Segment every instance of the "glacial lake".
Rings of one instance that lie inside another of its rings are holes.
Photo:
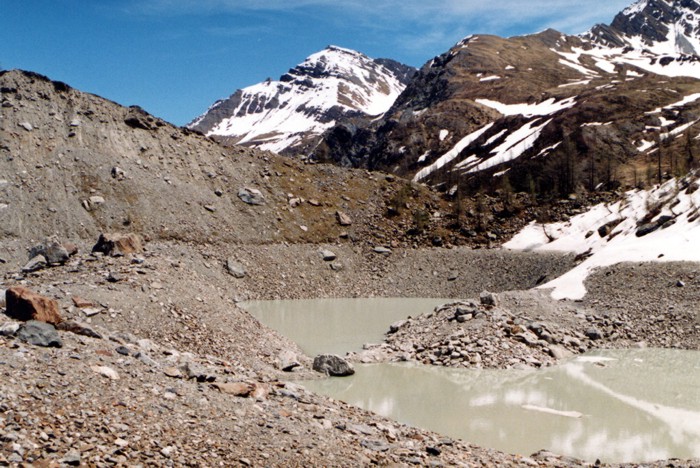
[[[636,349],[632,350],[601,350],[573,358],[555,367],[537,370],[486,370],[442,368],[409,363],[357,365],[355,376],[302,382],[306,388],[412,426],[420,427],[486,447],[527,456],[541,449],[590,461],[619,462],[643,462],[671,458],[700,458],[700,351]],[[410,315],[415,316],[447,301],[436,299],[355,299],[325,300],[314,301],[260,301],[243,305],[264,323],[294,340],[311,356],[325,351],[339,354],[358,349],[365,342],[378,342],[391,323]]]

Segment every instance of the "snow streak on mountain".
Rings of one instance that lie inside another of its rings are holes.
[[[227,99],[216,102],[207,112],[187,126],[208,135],[231,137],[233,143],[253,146],[277,152],[296,150],[314,145],[322,133],[342,118],[377,116],[387,111],[404,88],[406,83],[415,70],[392,60],[382,59],[372,59],[358,52],[333,46],[329,47],[309,57],[302,63],[285,74],[277,81],[270,80],[237,91]]]

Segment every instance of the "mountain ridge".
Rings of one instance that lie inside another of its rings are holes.
[[[312,156],[319,160],[389,171],[451,192],[461,184],[469,193],[484,187],[491,191],[506,183],[518,191],[557,192],[563,196],[575,192],[581,184],[591,191],[602,184],[606,187],[639,183],[639,172],[647,171],[660,140],[681,152],[678,138],[695,129],[698,111],[696,95],[700,90],[698,56],[675,52],[675,42],[669,47],[667,32],[655,37],[643,28],[645,18],[659,18],[655,27],[666,24],[669,32],[679,24],[695,34],[697,2],[684,0],[673,2],[639,1],[617,15],[611,26],[599,25],[581,36],[569,36],[554,30],[509,38],[486,35],[470,35],[422,67],[387,114],[362,126],[341,124],[329,130]],[[662,170],[668,175],[680,169],[678,163],[665,157]],[[694,134],[686,139],[694,146]],[[507,173],[510,182],[498,178]]]
[[[358,52],[336,46],[329,46],[321,51],[311,55],[304,61],[281,76],[279,80],[270,80],[238,90],[228,98],[217,101],[202,115],[186,126],[211,136],[224,137],[232,143],[256,147],[282,153],[299,152],[314,146],[322,133],[338,121],[358,117],[374,117],[388,110],[414,72],[413,68],[389,59],[372,59]]]

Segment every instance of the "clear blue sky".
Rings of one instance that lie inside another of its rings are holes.
[[[125,105],[137,104],[154,114],[178,125],[185,124],[203,112],[217,99],[228,96],[237,89],[271,78],[275,79],[309,55],[331,44],[354,49],[373,57],[387,57],[418,67],[469,34],[486,33],[509,36],[531,33],[550,27],[569,33],[579,33],[599,22],[608,22],[633,0],[529,0],[189,0],[0,0],[0,67],[6,69],[19,68],[38,72],[82,90],[97,94]]]

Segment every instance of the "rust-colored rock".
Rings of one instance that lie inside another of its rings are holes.
[[[93,302],[78,296],[72,296],[72,301],[76,307],[81,308],[81,309],[86,308],[94,307],[97,305]]]
[[[132,233],[126,234],[110,234],[102,233],[94,247],[92,248],[92,252],[101,252],[107,255],[113,256],[130,254],[142,252],[143,250],[143,246],[141,240],[138,235]]]
[[[15,286],[6,290],[6,314],[15,319],[23,321],[36,320],[56,325],[62,322],[57,301],[53,299],[40,295],[22,286]]]
[[[242,397],[247,397],[251,395],[255,390],[256,386],[252,384],[244,382],[235,382],[231,383],[212,383],[211,385],[222,392],[232,395]]]

